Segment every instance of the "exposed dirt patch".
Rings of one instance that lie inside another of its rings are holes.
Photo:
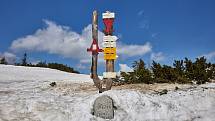
[[[124,89],[140,91],[140,92],[145,93],[161,92],[163,90],[176,90],[185,89],[193,86],[189,84],[175,84],[163,83],[161,84],[128,84],[117,86],[112,86],[112,90],[124,90]],[[64,81],[56,84],[58,85],[53,89],[59,92],[64,92],[68,93],[73,92],[71,93],[78,92],[76,93],[81,92],[98,91],[98,89],[92,84],[94,83],[72,83]]]
[[[8,94],[13,94],[15,92],[11,91],[0,91],[0,95],[3,94],[3,95]]]
[[[158,92],[156,91],[161,91],[165,89],[168,90],[182,89],[187,88],[192,86],[193,85],[185,84],[172,84],[165,83],[161,84],[127,84],[119,86],[114,86],[113,89],[118,89],[116,90],[125,89],[137,90],[143,93],[154,92],[154,91]]]
[[[73,83],[64,81],[62,82],[57,82],[56,86],[51,88],[58,92],[61,92],[65,94],[73,93],[86,92],[93,91],[97,91],[97,88],[92,84],[94,83]]]

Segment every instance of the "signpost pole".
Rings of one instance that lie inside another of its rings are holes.
[[[106,61],[106,72],[104,72],[103,77],[106,84],[106,90],[110,90],[112,86],[113,80],[113,78],[116,78],[116,72],[114,72],[114,61],[116,58],[116,40],[117,40],[116,36],[112,36],[113,34],[113,24],[115,16],[115,13],[112,13],[108,11],[104,13],[103,14],[103,23],[105,24],[105,28],[104,33],[105,35],[103,39],[104,39],[104,58]]]

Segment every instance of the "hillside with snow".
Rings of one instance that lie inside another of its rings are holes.
[[[176,91],[173,84],[170,88],[170,85],[164,87],[168,89],[167,94],[160,95],[155,89],[162,88],[157,85],[147,85],[143,86],[137,85],[131,88],[131,86],[125,86],[113,87],[112,90],[99,94],[97,90],[93,85],[93,82],[89,75],[68,73],[52,69],[33,67],[26,67],[7,65],[0,65],[0,121],[101,121],[105,120],[92,115],[92,111],[94,100],[101,95],[108,95],[113,99],[115,108],[114,113],[114,118],[110,121],[214,121],[215,117],[215,83],[210,83],[202,85],[176,85],[180,87]],[[53,87],[49,84],[55,81],[57,85]]]

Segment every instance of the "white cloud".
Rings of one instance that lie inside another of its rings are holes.
[[[76,66],[78,69],[87,69],[88,67],[85,65],[80,63],[77,65]],[[89,68],[90,68],[90,67]]]
[[[36,65],[41,62],[41,60],[37,60],[30,63],[33,65]]]
[[[162,52],[157,52],[159,53],[151,53],[151,58],[150,56],[151,60],[153,60],[157,62],[162,61],[166,58],[165,57]]]
[[[215,51],[213,52],[211,52],[207,54],[201,55],[204,56],[209,60],[213,60],[214,59],[215,61]]]
[[[133,72],[133,69],[126,64],[119,64],[120,70],[118,71],[123,72]]]
[[[86,48],[90,46],[91,42],[91,25],[89,25],[85,28],[83,30],[81,34],[79,34],[76,32],[70,30],[69,27],[58,25],[51,21],[45,20],[43,21],[46,23],[47,27],[42,29],[38,29],[33,35],[29,35],[25,37],[14,40],[10,48],[15,51],[23,50],[40,51],[44,51],[53,54],[57,54],[62,55],[62,56],[71,58],[76,59],[84,60],[89,58],[90,54],[87,53]],[[99,32],[99,36],[103,33]]]
[[[33,34],[14,40],[10,48],[12,50],[15,52],[22,50],[39,51],[47,52],[51,54],[57,54],[66,57],[78,60],[80,60],[80,63],[87,63],[91,62],[91,54],[86,51],[86,49],[90,47],[92,39],[91,24],[84,28],[80,34],[70,29],[69,27],[65,26],[58,25],[54,22],[48,20],[44,20],[45,24],[47,25],[45,28],[39,29]],[[143,45],[129,45],[118,42],[117,44],[118,48],[118,54],[123,56],[130,57],[139,55],[143,55],[151,51],[152,47],[149,42]],[[99,43],[101,49],[102,47],[102,39],[104,35],[101,31],[98,32],[99,36]],[[99,59],[99,62],[104,62],[104,60],[103,59]],[[103,58],[102,54],[98,58]]]
[[[151,44],[148,42],[146,44],[142,45],[126,45],[122,43],[119,43],[118,48],[119,46],[118,53],[120,55],[125,55],[129,57],[136,56],[145,55],[147,53],[151,52],[152,48]]]
[[[2,55],[0,52],[0,58],[6,57],[5,58],[9,65],[10,64],[14,64],[16,60],[16,55],[12,53],[8,52],[4,52]]]

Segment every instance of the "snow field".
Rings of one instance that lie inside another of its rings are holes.
[[[0,121],[54,121],[106,121],[106,120],[96,117],[92,114],[94,100],[101,95],[108,95],[113,99],[115,111],[114,118],[110,121],[214,121],[215,117],[215,83],[211,83],[198,86],[192,86],[175,91],[175,90],[168,91],[168,94],[161,95],[154,93],[143,93],[139,91],[127,89],[115,89],[99,94],[96,88],[92,88],[93,82],[88,75],[83,75],[67,73],[51,69],[10,66],[0,65]],[[51,87],[49,84],[54,81],[57,83],[57,87]]]

